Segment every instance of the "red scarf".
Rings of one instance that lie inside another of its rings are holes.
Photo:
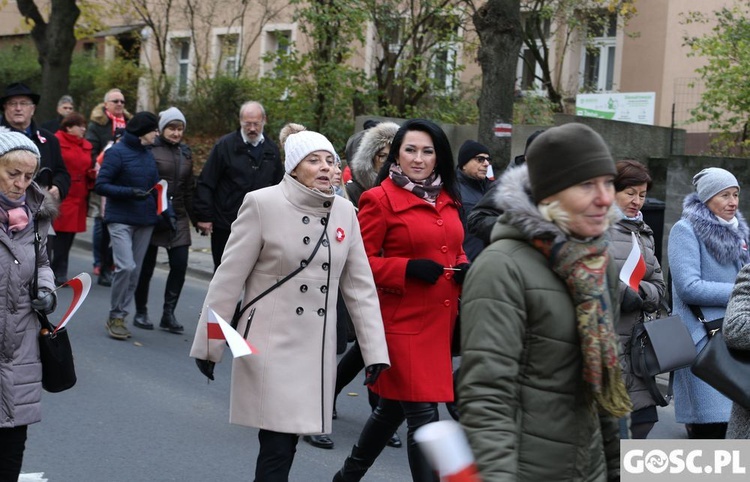
[[[126,120],[124,116],[118,117],[115,116],[105,109],[103,110],[107,116],[112,122],[112,132],[113,136],[116,129],[121,128],[126,128]]]

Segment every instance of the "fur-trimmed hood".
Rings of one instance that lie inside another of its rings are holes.
[[[693,193],[684,198],[682,216],[692,227],[696,235],[705,246],[708,251],[719,263],[724,264],[734,263],[739,261],[742,266],[750,261],[750,254],[748,250],[748,240],[750,236],[750,229],[742,214],[738,210],[735,215],[738,221],[737,231],[721,222],[699,198],[697,193]]]
[[[59,214],[59,208],[60,202],[51,195],[48,190],[39,186],[36,182],[33,182],[27,189],[27,203],[35,213],[37,219],[51,221],[55,219]]]
[[[362,186],[364,190],[368,190],[374,186],[378,174],[373,165],[373,159],[378,152],[385,147],[390,146],[396,133],[399,128],[398,124],[391,122],[382,122],[367,130],[362,139],[356,152],[350,162],[350,167],[352,174],[352,178]]]
[[[527,166],[525,164],[518,167],[509,169],[503,174],[493,195],[494,206],[503,213],[500,217],[491,235],[491,242],[500,239],[498,225],[503,224],[513,226],[528,240],[539,238],[552,238],[557,242],[566,241],[570,237],[556,223],[546,220],[532,199],[529,175]],[[611,225],[619,219],[614,202],[609,211],[609,219]]]
[[[108,117],[105,112],[104,103],[102,102],[93,108],[91,112],[90,119],[93,122],[99,125],[103,126],[107,125],[110,121]],[[130,119],[132,116],[126,109],[123,112],[126,121]]]

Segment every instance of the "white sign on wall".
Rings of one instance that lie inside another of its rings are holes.
[[[578,94],[576,98],[576,115],[622,121],[650,125],[654,125],[655,99],[656,94],[652,92],[643,92],[639,93],[614,93],[592,94]]]

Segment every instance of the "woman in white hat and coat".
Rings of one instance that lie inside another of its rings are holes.
[[[336,364],[336,301],[339,288],[349,310],[366,365],[366,383],[373,383],[381,371],[390,365],[375,286],[361,237],[355,209],[350,202],[334,194],[331,184],[336,158],[332,144],[321,134],[305,130],[296,132],[288,125],[284,144],[286,173],[280,184],[246,194],[234,224],[221,263],[210,284],[190,354],[204,375],[212,379],[214,363],[221,360],[225,346],[224,340],[209,339],[207,333],[208,307],[226,320],[232,318],[239,298],[244,305],[304,264],[304,269],[253,304],[240,318],[237,330],[257,349],[253,354],[233,359],[230,423],[259,428],[260,449],[255,470],[255,481],[287,481],[299,435],[331,433]]]

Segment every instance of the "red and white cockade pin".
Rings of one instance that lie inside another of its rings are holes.
[[[343,241],[345,237],[345,233],[343,229],[339,227],[339,228],[336,229],[336,239],[338,242],[342,242]]]

